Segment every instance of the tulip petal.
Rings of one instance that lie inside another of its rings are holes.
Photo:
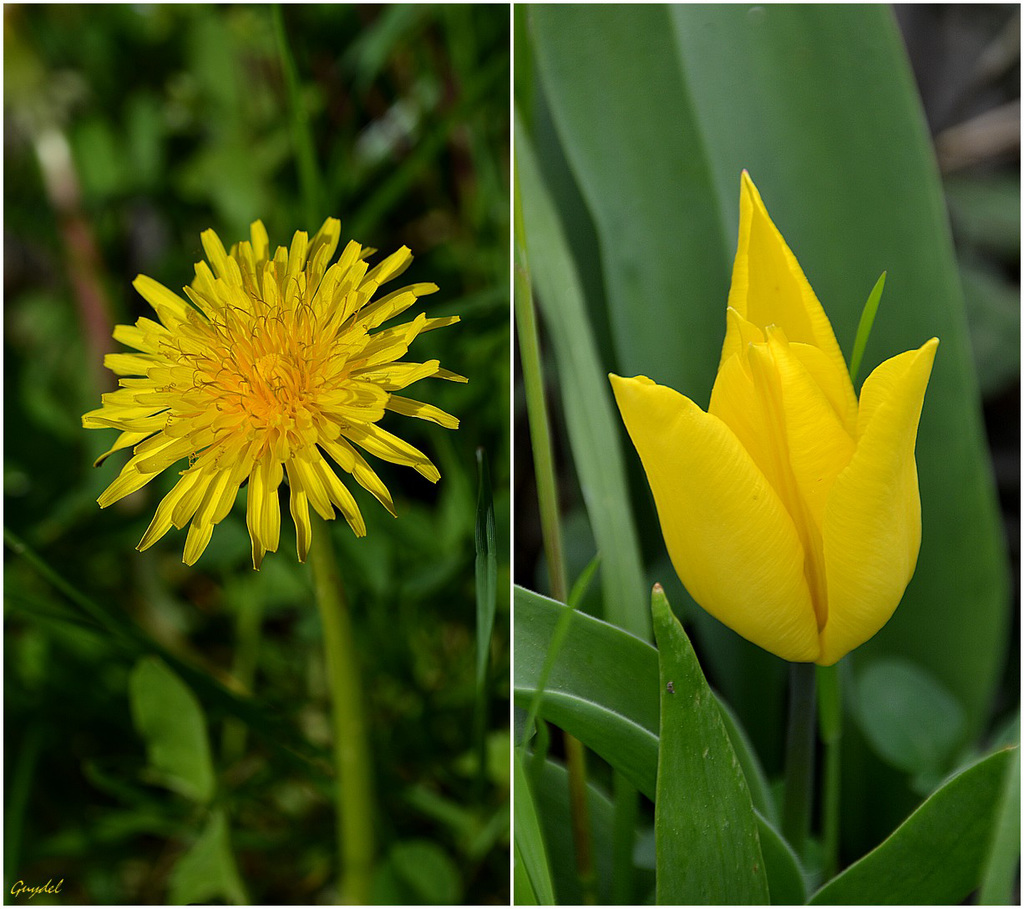
[[[719,370],[712,392],[708,412],[720,419],[728,426],[758,468],[775,490],[783,489],[784,478],[779,474],[783,465],[777,457],[774,429],[764,408],[753,379],[748,350],[744,349],[741,353],[723,362]]]
[[[819,534],[822,527],[827,497],[837,475],[849,464],[854,452],[854,440],[846,430],[821,387],[799,358],[793,352],[794,345],[788,344],[780,331],[769,330],[769,347],[780,382],[781,399],[790,464],[802,499],[806,504]]]
[[[743,171],[741,181],[740,224],[738,244],[728,302],[743,317],[758,327],[777,325],[783,329],[791,342],[809,344],[820,349],[834,365],[836,376],[846,376],[843,392],[847,408],[856,408],[856,395],[847,375],[845,362],[829,321],[796,259],[770,217],[758,192],[747,172]]]
[[[826,506],[823,534],[829,601],[828,621],[822,632],[821,665],[830,665],[874,635],[892,616],[913,573],[919,550],[921,533],[919,489],[914,452],[921,409],[938,342],[933,338],[919,349],[901,354],[882,363],[863,384],[857,429],[857,449],[848,466],[838,476]]]
[[[720,362],[720,366],[732,357],[744,353],[751,343],[761,343],[765,341],[763,327],[758,327],[745,318],[735,309],[730,306],[727,310],[727,330]]]
[[[667,548],[679,577],[698,604],[742,636],[785,659],[811,662],[819,656],[817,624],[804,573],[804,556],[794,525],[780,499],[727,425],[714,415],[708,414],[687,398],[644,377],[625,379],[612,375],[611,380],[621,415],[640,456],[654,496]]]
[[[790,342],[789,350],[802,364],[818,385],[848,434],[853,437],[856,431],[858,412],[856,398],[847,394],[850,385],[848,372],[845,367],[837,369],[836,364],[820,349],[808,344]]]
[[[722,364],[712,392],[709,412],[725,422],[796,518],[797,496],[808,504],[815,531],[820,534],[827,493],[836,475],[847,465],[854,450],[854,442],[817,377],[806,365],[807,351],[814,350],[809,359],[820,366],[816,349],[788,343],[782,330],[770,327],[768,343],[749,346]],[[752,370],[755,365],[764,381],[756,382]]]

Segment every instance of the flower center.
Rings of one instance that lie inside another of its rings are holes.
[[[320,414],[325,392],[342,378],[339,363],[328,361],[329,339],[318,337],[314,329],[315,315],[308,304],[299,302],[292,309],[281,306],[258,314],[228,310],[203,325],[207,349],[190,357],[184,344],[182,355],[194,363],[193,386],[200,390],[206,407],[212,406],[219,412],[212,425],[215,431],[243,432],[249,441],[284,433],[291,448],[308,448],[316,444],[315,417]]]

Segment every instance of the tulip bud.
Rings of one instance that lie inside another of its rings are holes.
[[[688,398],[645,377],[611,379],[619,409],[652,488],[665,541],[676,572],[697,603],[742,636],[784,659],[830,665],[874,635],[892,616],[913,573],[921,540],[920,502],[914,451],[922,404],[938,340],[885,361],[865,380],[859,402],[832,327],[791,251],[770,218],[747,172],[742,175],[739,240],[729,297],[726,339],[707,413]]]

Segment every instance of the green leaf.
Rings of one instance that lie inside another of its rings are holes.
[[[514,901],[515,905],[540,905],[518,843],[514,844],[513,866],[513,884]]]
[[[539,712],[596,751],[650,799],[654,800],[658,762],[659,690],[658,652],[651,646],[616,627],[518,587],[513,591],[516,615],[514,695],[518,706],[532,705],[552,641],[563,621],[569,623],[562,642],[566,657],[553,662]],[[777,812],[763,772],[743,729],[723,701],[717,701],[733,749],[745,775],[756,810],[769,889],[785,895],[784,903],[802,901],[789,898],[804,886],[797,860],[766,817],[774,818]]]
[[[529,782],[523,766],[524,755],[522,749],[517,748],[514,753],[514,822],[513,826],[516,861],[515,881],[516,885],[515,902],[550,905],[555,901],[546,849]]]
[[[539,172],[529,137],[516,117],[516,163],[520,184],[531,277],[539,306],[552,340],[558,370],[570,442],[581,485],[585,490],[588,514],[603,561],[602,582],[606,619],[638,635],[647,637],[651,627],[641,592],[646,588],[634,526],[621,448],[621,433],[611,400],[610,384],[597,352],[576,270],[558,217]]]
[[[1021,852],[1021,778],[1020,751],[1019,746],[1012,751],[1013,758],[1007,765],[1002,795],[993,838],[985,868],[978,901],[982,905],[1014,905],[1014,888],[1017,881]]]
[[[765,865],[765,869],[771,905],[797,905],[805,903],[807,896],[804,874],[796,854],[775,827],[759,812],[755,811],[758,827],[760,846]]]
[[[516,615],[514,645],[515,656],[514,697],[518,706],[531,707],[542,680],[544,691],[538,713],[584,742],[627,777],[648,798],[654,798],[657,766],[657,746],[660,722],[658,653],[651,645],[614,626],[517,586],[513,591]],[[724,702],[717,700],[725,727],[748,783],[755,808],[774,822],[777,813],[764,773],[739,721]],[[560,642],[560,655],[548,666],[548,657],[556,637]]]
[[[657,845],[657,900],[659,904],[765,904],[768,900],[768,888],[754,811],[747,786],[717,706],[685,631],[674,615],[660,586],[656,586],[652,599],[653,624],[659,652],[661,693],[660,741],[655,814]]]
[[[129,677],[129,692],[133,722],[137,731],[146,743],[149,764],[168,787],[199,803],[208,803],[214,794],[215,780],[203,710],[193,691],[158,657],[145,657],[137,662]]]
[[[514,694],[517,704],[527,709],[532,705],[541,682],[545,681],[538,714],[569,732],[618,769],[641,791],[653,799],[657,761],[658,702],[657,652],[650,645],[616,627],[518,587],[513,594],[516,613]],[[549,651],[562,623],[568,623],[558,654],[544,679]]]
[[[531,763],[530,771],[548,850],[556,898],[561,905],[582,904],[583,897],[576,868],[571,823],[567,770],[563,766],[547,760],[538,764]],[[595,872],[597,876],[597,902],[606,904],[610,902],[613,855],[613,804],[607,795],[597,789],[592,783],[588,783],[588,816],[590,824]]]
[[[928,672],[905,660],[885,659],[872,663],[862,671],[856,685],[857,713],[861,729],[876,752],[890,765],[914,774],[923,775],[939,774],[947,768],[961,735],[964,723],[963,711],[954,697]]]
[[[714,376],[725,328],[725,307],[729,262],[718,205],[707,203],[713,192],[712,174],[690,109],[691,102],[677,61],[667,8],[621,4],[587,8],[567,6],[532,6],[535,59],[564,152],[593,217],[600,243],[601,260],[615,350],[604,352],[603,368],[629,376],[641,374],[705,398]]]
[[[718,704],[725,727],[744,774],[755,809],[765,816],[769,823],[777,825],[779,822],[777,806],[771,794],[769,783],[755,751],[737,716],[724,700],[718,697]]]
[[[851,381],[856,385],[858,375],[865,348],[866,348],[877,313],[884,287],[887,272],[883,271],[872,289],[864,306],[857,329],[849,369]]]
[[[189,850],[179,859],[171,873],[168,899],[170,903],[178,905],[205,904],[221,899],[237,905],[247,905],[249,901],[235,863],[231,848],[227,819],[223,810],[218,809],[212,813],[205,829]]]
[[[874,904],[959,904],[981,883],[985,861],[1000,807],[1000,796],[1013,753],[1010,749],[991,755],[958,774],[929,797],[890,837],[815,893],[809,901],[813,904],[851,905]]]
[[[586,566],[575,580],[570,591],[567,604],[570,608],[577,609],[590,587],[590,585],[600,565],[600,554],[597,554]]]

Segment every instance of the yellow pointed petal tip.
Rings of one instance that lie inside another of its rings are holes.
[[[398,327],[386,323],[438,287],[422,281],[378,295],[379,286],[398,277],[413,259],[405,245],[372,267],[365,260],[376,252],[350,241],[337,257],[342,222],[328,217],[312,237],[302,230],[294,232],[290,246],[273,248],[262,220],[251,221],[248,238],[226,245],[212,228],[199,236],[206,260],[196,263],[194,277],[181,296],[142,274],[132,284],[157,315],[114,330],[114,338],[134,351],[107,355],[103,363],[122,379],[118,390],[103,396],[100,407],[82,416],[84,429],[118,429],[118,438],[95,464],[126,448],[135,448],[131,459],[97,501],[104,508],[139,490],[167,469],[189,478],[160,503],[138,549],[147,550],[172,529],[187,529],[183,561],[191,566],[202,556],[218,523],[229,516],[241,484],[248,479],[246,522],[252,544],[252,567],[258,571],[266,554],[278,550],[281,527],[279,488],[287,470],[292,490],[291,517],[296,526],[297,558],[305,562],[313,531],[308,508],[327,521],[341,514],[359,537],[367,528],[344,477],[364,486],[394,515],[390,494],[362,455],[415,470],[435,484],[441,475],[427,456],[391,432],[391,412],[455,429],[459,419],[430,404],[391,394],[430,375],[457,383],[468,380],[431,359],[428,365],[402,359],[419,334],[458,323],[458,316],[428,318],[422,314]],[[337,451],[336,464],[320,463],[322,451]]]
[[[664,538],[674,568],[697,603],[740,635],[786,660],[831,665],[874,635],[892,616],[916,567],[921,535],[921,512],[915,456],[918,425],[938,343],[936,337],[881,364],[865,381],[859,402],[831,326],[796,259],[770,217],[748,171],[741,172],[739,240],[728,302],[726,336],[709,414],[685,397],[642,376],[630,379],[609,373],[616,404],[651,485]]]

